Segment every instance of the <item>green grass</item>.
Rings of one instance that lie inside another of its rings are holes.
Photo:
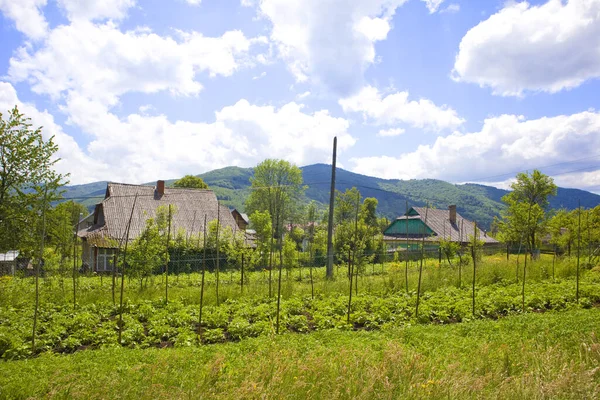
[[[591,399],[600,397],[600,310],[594,309],[506,317],[497,321],[484,320],[450,325],[422,325],[391,328],[373,332],[325,331],[307,335],[289,334],[248,339],[240,342],[198,347],[167,349],[144,349],[110,348],[64,355],[48,353],[33,359],[0,363],[0,397],[10,399],[34,398],[116,399],[193,398],[250,399],[313,399],[484,398],[517,399],[555,398]]]

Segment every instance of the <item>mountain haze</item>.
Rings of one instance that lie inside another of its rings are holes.
[[[428,203],[434,208],[445,208],[456,203],[458,212],[465,217],[476,221],[485,228],[489,228],[494,216],[499,215],[504,206],[500,199],[509,191],[479,184],[453,184],[436,179],[409,180],[385,179],[358,174],[339,168],[336,171],[336,189],[342,191],[356,186],[363,197],[375,197],[379,200],[378,211],[380,215],[392,219],[404,213],[407,201],[409,206],[424,206]],[[250,179],[253,175],[253,169],[232,166],[207,172],[199,175],[217,195],[223,203],[233,208],[244,211],[244,202],[250,191]],[[304,183],[307,187],[305,196],[307,201],[314,200],[325,208],[329,200],[329,193],[331,173],[331,165],[315,164],[302,167]],[[600,195],[577,189],[558,188],[557,196],[550,198],[550,207],[556,209],[562,208],[575,209],[580,199],[582,207],[589,208],[600,205]],[[90,184],[71,186],[67,186],[64,194],[64,198],[72,198],[90,207],[102,200],[106,189],[106,182],[95,182]],[[175,180],[166,180],[167,185],[171,185]]]

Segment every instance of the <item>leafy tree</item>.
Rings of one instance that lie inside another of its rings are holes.
[[[554,216],[548,221],[548,230],[551,236],[550,242],[570,255],[571,249],[577,243],[577,210],[575,210],[570,212],[566,210],[558,210]]]
[[[506,241],[520,242],[524,240],[528,248],[533,252],[537,243],[538,234],[543,231],[546,221],[547,223],[546,212],[548,205],[548,197],[556,194],[557,188],[551,177],[543,174],[539,170],[534,170],[532,174],[522,173],[517,174],[517,181],[510,185],[513,190],[501,199],[508,205],[507,209],[503,214],[503,220],[499,222],[500,237]]]
[[[297,255],[296,243],[290,235],[286,235],[283,241],[283,246],[282,250],[283,254],[283,260],[284,264],[288,271],[293,268],[297,267],[297,259],[296,255]]]
[[[251,225],[256,232],[255,236],[256,240],[257,252],[260,256],[260,260],[263,266],[268,264],[272,234],[272,230],[271,217],[268,211],[260,212],[262,211],[256,211],[248,217],[250,218]]]
[[[159,269],[165,262],[165,239],[161,233],[161,227],[164,231],[164,226],[159,226],[154,218],[147,219],[145,228],[132,244],[128,254],[129,273],[133,277],[139,279],[140,283],[140,288],[142,288],[144,279],[147,279],[153,273]]]
[[[440,239],[439,243],[441,251],[443,255],[447,260],[450,265],[452,265],[452,260],[458,253],[460,249],[460,243],[458,242],[444,239]]]
[[[247,212],[252,213],[256,211],[268,211],[271,217],[271,221],[276,237],[280,237],[283,230],[284,221],[290,221],[290,216],[295,213],[301,197],[305,189],[302,185],[302,172],[298,167],[284,160],[267,159],[255,167],[254,172],[254,177],[250,179],[252,190],[246,202],[246,208]]]
[[[75,237],[74,232],[77,228],[78,223],[81,215],[88,215],[88,210],[84,205],[71,201],[57,204],[53,209],[48,211],[47,220],[47,235],[48,239],[47,243],[54,246],[56,250],[60,255],[62,260],[72,255],[74,241]]]
[[[377,229],[378,227],[378,220],[376,212],[377,212],[378,200],[375,198],[365,198],[362,205],[361,212],[361,219],[370,227]]]
[[[208,189],[208,185],[204,182],[202,178],[191,175],[186,175],[173,183],[173,187],[180,188],[206,189]]]
[[[59,160],[53,156],[58,149],[52,137],[46,140],[43,139],[41,128],[31,129],[30,119],[21,114],[15,106],[8,114],[5,120],[0,112],[0,251],[19,249],[24,253],[33,253],[35,244],[39,239],[37,226],[40,222],[40,211],[50,201],[57,200],[59,193],[59,189],[64,183],[65,176],[54,171],[53,166]]]

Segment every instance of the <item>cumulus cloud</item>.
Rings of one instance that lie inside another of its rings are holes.
[[[41,10],[46,4],[48,0],[0,0],[0,11],[8,18],[14,21],[16,29],[32,39],[37,40],[41,39],[47,34],[48,24]]]
[[[600,0],[551,0],[541,6],[532,6],[525,2],[511,2],[498,12],[468,31],[461,41],[452,76],[455,80],[474,83],[492,88],[493,93],[506,96],[521,95],[526,91],[541,91],[553,93],[566,89],[577,87],[587,80],[600,77]]]
[[[208,37],[196,32],[178,32],[178,38],[160,36],[146,29],[141,29],[123,32],[113,23],[95,24],[85,20],[77,20],[68,25],[60,26],[51,31],[43,46],[37,49],[21,47],[11,59],[8,75],[15,82],[27,81],[31,86],[33,91],[39,94],[48,94],[54,98],[71,91],[108,104],[116,103],[119,96],[127,92],[153,93],[160,91],[167,91],[179,95],[196,95],[203,88],[197,78],[198,73],[204,72],[211,76],[229,76],[237,70],[254,62],[249,53],[251,46],[266,42],[264,38],[248,39],[239,31],[229,31],[218,37]]]
[[[361,112],[365,119],[380,125],[386,125],[405,124],[413,127],[436,131],[456,128],[464,123],[464,119],[460,118],[454,110],[446,105],[438,106],[428,99],[408,100],[409,95],[407,91],[393,93],[384,97],[376,87],[366,86],[356,94],[350,97],[339,100],[340,104],[345,112]]]
[[[310,81],[324,86],[340,95],[348,95],[361,86],[364,72],[369,66],[376,62],[375,43],[385,39],[391,28],[391,18],[397,8],[408,0],[333,0],[329,1],[311,0],[264,0],[257,4],[259,15],[269,20],[272,25],[270,39],[276,46],[280,56],[286,63],[291,72],[299,82]],[[246,0],[242,0],[242,5],[254,4]]]
[[[422,0],[425,4],[430,13],[435,13],[439,8],[444,1],[445,0]]]
[[[109,176],[110,165],[86,155],[72,137],[63,131],[62,127],[56,123],[53,116],[46,111],[39,111],[34,104],[21,102],[18,97],[15,89],[10,83],[0,81],[0,113],[4,113],[16,106],[18,106],[20,112],[30,119],[34,129],[35,128],[42,126],[42,134],[45,140],[47,140],[54,135],[54,141],[58,146],[59,149],[56,156],[61,159],[55,166],[56,171],[63,174],[71,174],[68,178],[71,182],[79,182],[100,180]]]
[[[450,14],[459,12],[460,10],[460,5],[455,3],[448,5],[447,7],[440,11],[440,13],[450,13]]]
[[[355,172],[389,178],[409,179],[414,178],[437,178],[454,182],[477,181],[489,181],[491,176],[499,177],[498,182],[509,177],[505,174],[514,175],[515,170],[527,170],[549,165],[564,163],[574,159],[591,158],[595,156],[600,145],[600,112],[587,111],[571,115],[564,115],[528,120],[521,116],[506,115],[485,119],[481,131],[464,134],[457,132],[445,137],[438,137],[433,145],[420,145],[416,151],[404,154],[399,157],[365,157],[352,159]],[[573,164],[565,164],[552,168],[555,173],[573,170]],[[600,180],[600,170],[593,173],[587,184]],[[559,182],[566,178],[561,175]]]
[[[113,19],[117,20],[125,18],[128,9],[135,5],[135,0],[104,0],[100,1],[96,0],[57,0],[59,6],[65,10],[67,16],[70,20],[83,19],[90,20]]]
[[[382,137],[389,137],[398,136],[406,132],[405,131],[405,130],[401,128],[393,128],[385,130],[380,130],[377,134],[377,136]]]
[[[31,118],[33,126],[43,126],[44,138],[54,136],[59,148],[58,157],[62,158],[55,168],[62,173],[71,173],[70,180],[73,184],[102,180],[112,180],[136,183],[181,176],[190,173],[194,174],[231,165],[252,166],[269,157],[282,158],[300,165],[318,162],[330,162],[330,144],[333,137],[337,136],[340,151],[350,148],[357,140],[347,132],[349,124],[347,120],[331,116],[327,110],[306,112],[303,105],[292,102],[279,108],[263,105],[254,105],[243,99],[216,112],[212,122],[201,123],[178,120],[172,122],[165,114],[149,115],[150,106],[142,106],[140,114],[134,113],[121,118],[109,111],[106,105],[74,93],[69,95],[62,109],[68,117],[67,124],[79,128],[91,138],[89,144],[83,149],[55,121],[50,112],[37,110],[34,105],[20,102],[14,88],[10,83],[0,82],[0,110],[7,111],[17,104],[25,115]]]

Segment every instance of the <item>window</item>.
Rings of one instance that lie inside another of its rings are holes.
[[[97,251],[97,268],[96,268],[98,272],[112,271],[113,266],[114,262],[115,249],[98,248]]]

